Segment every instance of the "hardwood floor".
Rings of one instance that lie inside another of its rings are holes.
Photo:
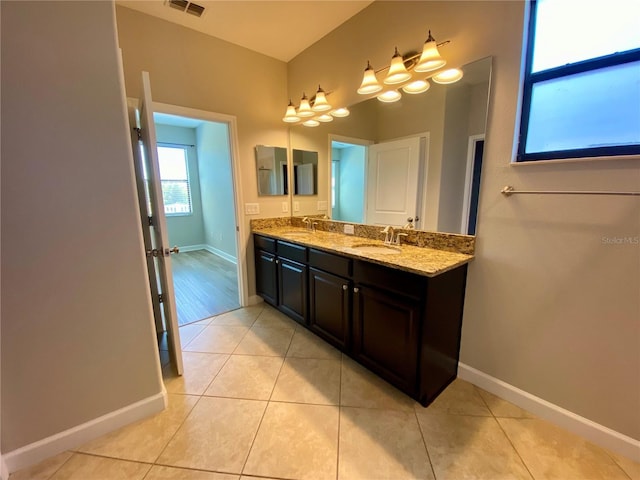
[[[173,275],[178,317],[178,324],[183,325],[226,312],[240,307],[238,299],[238,283],[236,265],[229,262],[205,250],[182,252],[172,257]]]

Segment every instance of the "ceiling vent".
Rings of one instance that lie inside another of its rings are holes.
[[[165,3],[169,6],[173,8],[181,11],[185,13],[193,15],[197,17],[201,17],[203,15],[205,8],[202,6],[190,1],[186,0],[169,0]]]

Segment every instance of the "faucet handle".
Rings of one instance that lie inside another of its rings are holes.
[[[409,234],[400,232],[396,234],[395,243],[396,245],[400,246],[401,244],[401,237],[405,237]]]

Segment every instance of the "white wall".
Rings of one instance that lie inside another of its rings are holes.
[[[172,143],[186,146],[188,169],[188,173],[191,192],[192,206],[192,215],[167,215],[166,219],[170,245],[176,245],[180,247],[200,245],[205,244],[204,226],[198,163],[198,156],[196,144],[196,130],[192,128],[156,124],[156,134],[158,142]]]
[[[205,244],[224,254],[228,258],[237,259],[236,242],[236,222],[235,218],[233,180],[228,125],[223,123],[205,122],[196,129],[203,212]]]
[[[162,388],[133,175],[132,153],[120,76],[113,3],[112,2],[1,2],[2,118],[2,242],[1,246],[2,302],[1,376],[2,386],[2,453],[6,454],[163,392]]]
[[[506,185],[533,190],[638,190],[640,171],[638,159],[525,165],[512,165],[518,108],[524,16],[524,2],[468,1],[376,2],[289,62],[289,91],[291,95],[319,82],[332,93],[332,103],[349,105],[361,100],[355,92],[368,58],[375,67],[388,65],[390,53],[397,44],[402,50],[419,49],[429,28],[438,41],[452,40],[442,51],[451,66],[461,65],[490,55],[494,56],[490,103],[480,195],[476,257],[469,267],[461,349],[461,361],[496,378],[597,423],[636,439],[640,439],[640,324],[637,317],[640,311],[640,246],[631,243],[611,244],[606,239],[638,238],[640,227],[637,197],[535,196],[504,197],[499,191]],[[396,24],[390,23],[390,17],[403,19]]]

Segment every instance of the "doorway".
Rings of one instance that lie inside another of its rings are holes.
[[[166,113],[154,107],[154,121],[156,132],[158,156],[166,222],[170,245],[178,247],[180,254],[173,256],[173,278],[178,324],[182,326],[241,307],[242,299],[238,263],[237,230],[234,190],[230,129],[228,123]]]

